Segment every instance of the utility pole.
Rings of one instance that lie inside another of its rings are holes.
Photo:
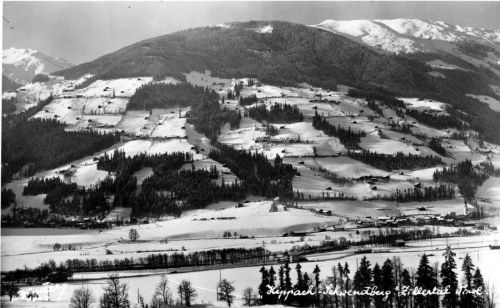
[[[263,255],[263,266],[265,266],[266,262],[265,264],[266,260],[266,255],[265,246],[265,242],[263,239],[262,243]]]

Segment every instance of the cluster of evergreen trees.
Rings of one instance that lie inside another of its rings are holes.
[[[379,115],[383,117],[384,116],[382,108],[380,108],[379,104],[375,103],[374,101],[370,100],[369,102],[368,100],[367,106],[372,110]]]
[[[23,190],[23,195],[32,195],[45,194],[55,190],[61,190],[64,195],[67,192],[71,192],[75,191],[77,187],[75,183],[66,183],[62,181],[59,177],[55,177],[51,178],[31,178],[26,185]]]
[[[8,189],[4,187],[1,191],[1,208],[3,209],[8,207],[13,203],[15,203],[15,193],[10,189]]]
[[[491,162],[481,162],[478,166],[474,166],[470,160],[466,160],[455,164],[453,164],[449,167],[442,170],[443,171],[436,170],[433,175],[433,180],[436,182],[447,182],[457,184],[460,192],[464,198],[465,203],[474,199],[477,188],[481,185],[491,176],[500,177],[500,169],[495,169]]]
[[[443,156],[446,156],[447,154],[446,150],[439,141],[438,139],[433,137],[433,138],[430,139],[428,145],[430,149]]]
[[[401,108],[405,108],[405,103],[401,100],[397,99],[393,93],[381,88],[367,89],[356,89],[352,88],[348,90],[348,95],[355,98],[363,98],[365,99],[374,106],[374,102],[376,101],[389,107],[395,109]],[[375,109],[374,111],[378,113]]]
[[[302,267],[299,262],[295,265],[296,277],[296,283],[293,283],[291,276],[292,269],[290,265],[289,258],[287,257],[284,264],[280,266],[278,272],[275,271],[273,265],[268,269],[263,266],[260,270],[261,276],[261,282],[258,288],[258,292],[260,296],[260,300],[261,304],[266,305],[280,304],[291,305],[293,304],[302,307],[313,305],[314,303],[319,304],[319,294],[314,295],[296,296],[292,294],[286,295],[286,292],[305,292],[312,286],[319,290],[322,281],[320,279],[320,270],[317,264],[311,276],[306,272],[302,272]],[[269,289],[274,287],[276,291],[284,292],[283,297],[276,294],[270,294]]]
[[[393,155],[387,154],[381,154],[374,152],[362,150],[364,151],[348,151],[348,156],[354,159],[383,170],[390,171],[400,169],[417,169],[431,167],[444,163],[439,157],[431,155],[423,156],[410,154],[406,155],[401,152],[399,152]]]
[[[192,108],[188,122],[192,123],[196,128],[197,131],[206,135],[212,141],[216,140],[222,126],[226,123],[230,124],[231,129],[239,128],[239,125],[242,117],[240,113],[234,110],[230,110],[225,107],[221,108],[216,97],[211,96],[208,98],[203,100],[200,104],[196,105]]]
[[[30,179],[24,193],[36,195],[42,193],[47,193],[44,203],[49,204],[52,212],[64,215],[78,215],[103,217],[114,206],[132,207],[132,215],[139,217],[150,215],[160,216],[166,214],[177,216],[184,210],[192,208],[201,208],[213,202],[224,200],[232,200],[237,201],[245,198],[245,186],[240,182],[217,185],[211,180],[219,178],[218,171],[215,167],[210,170],[177,170],[185,164],[192,161],[192,153],[179,153],[148,155],[143,153],[129,158],[122,152],[117,150],[111,155],[106,154],[100,157],[97,163],[97,169],[113,173],[115,177],[107,177],[96,185],[88,188],[78,188],[76,184],[66,184],[58,178],[48,179]],[[134,173],[146,167],[153,167],[153,175],[145,179],[142,185],[142,189],[137,193],[137,182]],[[107,200],[109,196],[114,196],[112,203]],[[168,194],[160,193],[168,190]]]
[[[91,154],[101,150],[110,146],[118,140],[117,136],[110,134],[103,134],[92,131],[65,131],[65,126],[64,124],[52,119],[27,118],[28,114],[20,115],[9,115],[2,120],[2,183],[10,180],[15,173],[22,171],[23,175],[32,175],[39,170],[50,169]]]
[[[157,214],[165,213],[164,207],[169,205],[175,209],[177,207],[179,212],[181,209],[202,208],[211,203],[226,200],[238,201],[244,199],[246,194],[244,184],[238,181],[231,184],[226,184],[223,180],[221,185],[215,184],[212,180],[218,177],[218,172],[216,168],[214,173],[207,170],[183,170],[172,172],[162,175],[156,174],[145,179],[142,184],[142,190],[138,197],[132,203],[133,211],[133,215],[142,216],[149,212]],[[168,191],[167,194],[155,197],[157,191]],[[175,200],[180,200],[182,205],[176,205]]]
[[[366,133],[362,131],[356,132],[351,130],[351,128],[345,129],[338,125],[337,127],[329,123],[327,119],[323,116],[320,116],[316,110],[312,123],[314,128],[322,131],[329,136],[337,137],[344,146],[349,149],[359,149],[360,138],[366,136]]]
[[[351,270],[347,263],[334,265],[330,275],[325,279],[320,278],[321,269],[316,265],[311,275],[303,271],[300,263],[295,264],[296,280],[294,284],[291,278],[292,269],[288,260],[276,272],[272,266],[268,269],[264,267],[260,268],[261,280],[258,288],[261,304],[283,304],[304,307],[310,306],[321,307],[353,307],[366,308],[371,307],[380,308],[403,307],[444,307],[448,308],[461,307],[491,307],[493,303],[493,298],[489,291],[479,268],[474,265],[469,255],[465,256],[461,268],[464,277],[461,284],[458,280],[457,275],[456,255],[448,245],[443,254],[444,262],[440,265],[431,265],[428,256],[424,253],[420,259],[416,272],[404,266],[399,258],[386,259],[381,266],[377,263],[373,266],[366,256],[362,258],[356,271],[351,276]],[[423,296],[421,290],[427,290],[430,294]],[[270,287],[279,293],[269,294]],[[306,293],[309,289],[315,292]]]
[[[296,105],[281,104],[275,103],[267,110],[266,104],[259,105],[249,109],[245,112],[248,112],[248,116],[260,122],[265,121],[272,123],[280,123],[278,124],[301,122],[303,121],[303,116],[302,114]]]
[[[422,188],[416,187],[408,189],[399,190],[395,193],[391,193],[390,195],[378,195],[378,197],[369,200],[385,200],[403,202],[407,202],[416,201],[420,202],[442,200],[455,198],[455,189],[454,185],[441,184],[437,186],[427,186]]]
[[[253,194],[269,197],[274,197],[279,196],[282,201],[293,199],[293,193],[292,180],[296,173],[296,169],[289,164],[285,164],[281,158],[277,155],[272,165],[263,154],[244,150],[236,150],[233,147],[217,143],[216,146],[219,150],[214,150],[209,153],[209,157],[223,164],[232,170],[244,183],[246,192]]]
[[[169,84],[163,83],[148,83],[138,88],[134,94],[132,95],[126,109],[133,110],[150,110],[154,108],[187,107],[199,104],[205,99],[218,99],[218,96],[215,92],[203,87],[195,86],[188,83]]]
[[[258,102],[258,98],[257,98],[256,94],[252,94],[252,95],[245,97],[243,97],[243,96],[239,98],[239,104],[242,106],[247,106],[255,103]]]
[[[213,202],[224,200],[239,200],[244,199],[245,195],[243,184],[239,182],[217,185],[212,180],[218,178],[218,170],[214,168],[207,170],[177,170],[183,165],[192,161],[192,153],[175,153],[149,156],[144,154],[137,155],[133,157],[126,157],[124,153],[115,152],[113,156],[105,155],[98,160],[98,168],[116,173],[114,182],[115,186],[105,190],[115,194],[115,206],[123,206],[132,207],[132,215],[138,217],[149,215],[159,216],[166,214],[177,216],[184,210],[192,208],[201,208]],[[153,174],[143,181],[140,192],[136,195],[136,181],[132,174],[145,167],[153,167]],[[106,183],[101,183],[102,187]]]
[[[446,114],[434,114],[423,111],[419,111],[414,109],[406,109],[406,115],[410,116],[416,120],[420,123],[439,129],[454,128],[461,130],[466,128],[466,126],[460,119],[455,116],[450,115]]]

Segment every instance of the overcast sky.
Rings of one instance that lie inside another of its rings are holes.
[[[428,20],[438,20],[468,26],[500,29],[500,2],[267,2],[173,2],[167,1],[145,2],[74,2],[3,2],[3,48],[13,47],[37,49],[51,56],[61,57],[75,64],[91,60],[100,56],[141,40],[183,29],[235,21],[260,20],[283,20],[306,24],[316,24],[326,19],[346,20],[351,19],[367,19],[416,18]]]

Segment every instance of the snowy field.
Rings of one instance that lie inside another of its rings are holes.
[[[138,77],[136,78],[127,78],[107,80],[97,80],[88,86],[85,90],[83,94],[86,97],[98,97],[112,95],[114,90],[114,95],[122,97],[128,97],[132,96],[135,92],[137,88],[153,81],[153,77]]]
[[[304,161],[304,165],[309,167],[316,168],[322,167],[329,171],[334,173],[340,177],[351,178],[358,178],[364,176],[385,176],[389,174],[388,172],[384,171],[363,163],[350,158],[346,156],[342,156],[338,157],[330,157],[308,158],[302,159],[288,158],[284,161],[296,165],[300,161]]]
[[[410,143],[409,143],[398,140],[388,139],[382,139],[378,134],[378,132],[373,132],[366,135],[366,137],[361,137],[360,147],[364,149],[382,154],[395,154],[401,152],[407,154],[419,155],[421,153],[415,149],[417,148]]]
[[[175,290],[176,286],[183,280],[190,280],[198,293],[195,303],[210,303],[218,307],[225,307],[224,303],[216,301],[216,293],[215,288],[220,277],[227,279],[234,283],[236,299],[234,307],[242,304],[241,294],[244,288],[251,287],[256,290],[260,280],[259,266],[255,266],[218,270],[213,270],[185,273],[172,273],[168,274],[170,288]],[[74,275],[72,282],[22,288],[22,297],[15,302],[4,305],[8,307],[26,307],[26,293],[31,290],[37,292],[40,296],[36,305],[40,307],[67,307],[74,289],[80,287],[82,283],[90,288],[97,297],[102,296],[102,290],[106,283],[105,279],[109,273],[83,273]],[[456,263],[460,266],[466,253],[470,255],[474,264],[480,267],[486,281],[497,286],[500,281],[495,271],[487,270],[494,267],[500,255],[500,250],[489,250],[486,246],[494,240],[493,238],[486,239],[482,236],[480,241],[475,241],[471,238],[456,238],[448,239],[447,244],[451,245],[456,253]],[[411,242],[407,248],[392,248],[366,255],[372,266],[376,263],[382,264],[387,258],[398,257],[405,266],[414,269],[418,268],[418,261],[424,252],[429,255],[430,264],[443,261],[442,252],[446,243],[438,240],[429,241]],[[153,297],[154,288],[160,279],[160,274],[169,272],[167,270],[138,271],[120,272],[121,280],[128,285],[132,302],[134,302],[137,291],[148,301]],[[309,256],[310,262],[302,263],[302,271],[311,274],[317,263],[323,279],[331,273],[331,269],[339,263],[347,264],[353,273],[362,255],[354,255],[348,252],[334,252]],[[495,297],[496,301],[500,300],[500,292],[495,287]],[[296,281],[295,271],[291,271],[291,280]],[[47,302],[49,293],[51,301]],[[295,264],[290,264],[293,269]],[[459,279],[463,278],[459,275]]]
[[[161,246],[163,251],[179,249],[179,244],[185,245],[192,240],[196,241],[198,248],[207,249],[213,246],[212,239],[218,240],[223,239],[223,232],[228,231],[250,237],[279,237],[285,232],[292,231],[310,231],[319,226],[325,226],[337,223],[339,218],[318,215],[309,211],[291,208],[285,211],[281,205],[278,212],[269,212],[271,204],[269,201],[245,203],[245,207],[235,208],[232,203],[215,204],[210,211],[191,212],[178,219],[172,219],[133,227],[139,232],[140,241],[157,242],[168,238],[170,244]],[[32,232],[29,236],[17,234],[16,229],[2,236],[2,270],[11,270],[25,266],[33,267],[54,258],[57,262],[72,258],[84,258],[113,259],[113,255],[106,254],[106,248],[120,243],[127,244],[127,252],[132,254],[141,250],[135,246],[137,243],[130,244],[127,239],[130,226],[109,230],[81,232],[81,230],[63,229],[54,229],[55,234],[40,235]],[[52,247],[56,242],[65,247],[71,245],[82,249],[69,251],[53,251]],[[109,220],[119,215],[125,215],[123,209],[109,216]],[[142,250],[144,255],[151,253],[154,249]],[[124,252],[123,246],[119,251]],[[193,250],[197,246],[190,246]]]
[[[311,122],[304,122],[289,124],[273,124],[278,129],[279,133],[271,138],[270,142],[255,142],[256,139],[266,136],[265,130],[260,123],[250,118],[243,118],[239,129],[231,130],[227,128],[222,130],[219,140],[221,143],[230,145],[238,149],[256,150],[262,153],[272,160],[277,154],[283,157],[291,157],[314,156],[314,147],[319,155],[331,155],[338,152],[346,152],[345,148],[336,137],[330,137],[319,131],[313,128]],[[287,140],[295,140],[300,138],[301,143],[291,143],[285,141]]]
[[[413,109],[421,111],[426,110],[441,111],[445,111],[446,109],[446,104],[441,102],[426,99],[412,98],[398,98],[401,100],[405,103],[406,107],[406,108]]]
[[[176,114],[165,114],[160,116],[160,120],[156,124],[155,128],[151,134],[151,137],[165,137],[163,138],[174,137],[181,138],[186,136],[185,128],[186,122],[186,118],[181,118]]]
[[[129,134],[136,135],[149,135],[154,127],[152,120],[150,118],[150,112],[146,111],[127,111],[121,120],[116,127],[119,130]]]
[[[331,210],[333,214],[339,216],[359,219],[364,217],[395,216],[401,213],[405,215],[429,214],[436,215],[445,214],[451,212],[455,212],[459,214],[463,213],[464,205],[462,197],[451,200],[445,200],[430,202],[411,202],[399,203],[387,201],[363,201],[359,200],[353,201],[327,201],[299,202],[299,206],[303,208]],[[419,212],[418,208],[425,207],[427,211]]]

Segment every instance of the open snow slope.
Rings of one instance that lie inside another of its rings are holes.
[[[500,29],[491,30],[453,25],[440,21],[425,21],[417,19],[369,20],[336,20],[328,19],[316,25],[311,26],[355,38],[370,46],[394,53],[413,53],[423,51],[427,51],[432,48],[427,41],[431,40],[435,41],[456,42],[463,40],[472,40],[484,42],[490,44],[496,44],[500,43]]]

